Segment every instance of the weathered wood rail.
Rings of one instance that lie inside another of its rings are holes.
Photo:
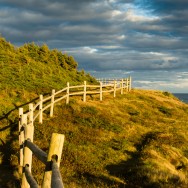
[[[19,108],[19,139],[20,151],[19,166],[19,170],[22,175],[22,188],[27,188],[31,186],[34,188],[39,186],[32,176],[31,172],[32,162],[32,153],[42,162],[46,165],[46,172],[45,170],[42,186],[42,188],[55,187],[61,188],[63,185],[60,174],[58,169],[60,162],[64,140],[64,135],[53,133],[51,141],[48,155],[43,151],[35,145],[33,144],[34,126],[34,122],[38,119],[39,123],[43,123],[43,112],[48,109],[50,109],[50,117],[52,117],[54,113],[54,104],[64,99],[65,99],[67,105],[69,102],[70,96],[74,96],[79,95],[83,96],[83,102],[86,102],[87,98],[86,99],[87,95],[99,94],[100,101],[104,100],[103,99],[103,93],[112,93],[115,98],[118,91],[122,94],[131,90],[131,77],[119,80],[99,80],[100,85],[87,85],[85,80],[83,85],[71,86],[67,82],[67,87],[63,89],[58,91],[52,90],[51,95],[45,98],[41,95],[39,96],[39,100],[34,106],[31,102],[29,105],[29,110],[24,113],[23,108]],[[51,163],[51,168],[49,170],[49,163]]]

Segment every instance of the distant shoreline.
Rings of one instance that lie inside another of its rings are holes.
[[[183,102],[186,103],[188,103],[188,93],[173,93],[173,95]]]

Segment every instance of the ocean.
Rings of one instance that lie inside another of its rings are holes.
[[[187,96],[186,98],[188,91],[188,81],[187,83],[188,77],[188,70],[187,72],[183,70],[181,71],[132,71],[128,71],[121,69],[123,70],[119,70],[99,71],[90,71],[89,73],[93,76],[97,78],[104,78],[109,79],[107,78],[115,79],[119,79],[126,78],[130,76],[132,77],[132,87],[135,88],[146,89],[150,90],[150,89],[154,90],[167,91],[171,93],[175,93],[179,94],[178,97],[182,98],[183,101],[187,101]]]
[[[183,102],[186,103],[188,103],[188,93],[173,93],[174,97],[175,96]]]

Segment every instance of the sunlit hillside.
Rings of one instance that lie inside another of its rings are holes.
[[[156,187],[187,187],[188,183],[187,179],[188,175],[188,119],[187,115],[188,111],[188,106],[179,101],[169,93],[165,92],[153,91],[134,90],[123,95],[118,95],[116,99],[110,94],[105,96],[102,102],[99,101],[99,96],[92,97],[88,97],[86,104],[79,98],[73,97],[69,105],[57,105],[55,109],[55,117],[50,119],[46,115],[46,121],[41,125],[36,123],[35,139],[35,143],[46,151],[49,145],[51,134],[54,132],[65,134],[65,142],[62,156],[61,171],[65,187]],[[33,173],[39,183],[42,179],[41,171],[44,167],[39,165],[36,159],[34,160],[33,169]]]
[[[53,118],[49,118],[49,111],[45,112],[43,124],[35,123],[34,143],[48,153],[50,138],[53,132],[60,133],[65,135],[65,140],[60,168],[61,173],[65,187],[78,188],[83,188],[134,187],[188,187],[188,105],[181,102],[168,92],[139,90],[134,89],[129,92],[125,92],[122,96],[119,92],[115,99],[112,94],[104,94],[103,101],[99,101],[99,95],[87,95],[87,102],[84,103],[80,97],[71,97],[68,106],[63,100],[55,105]],[[19,188],[21,178],[18,173],[19,148],[18,139],[18,108],[23,107],[38,99],[39,94],[47,95],[53,89],[58,90],[64,88],[69,81],[72,86],[83,82],[84,80],[91,84],[97,83],[95,79],[83,71],[77,71],[77,63],[74,58],[56,50],[50,50],[47,45],[39,46],[33,43],[24,45],[20,47],[15,47],[4,39],[0,37],[0,173],[0,187]],[[32,174],[40,185],[43,177],[44,166],[33,157]]]
[[[69,82],[73,85],[83,82],[84,80],[90,82],[95,82],[95,79],[88,74],[83,71],[77,71],[77,63],[72,56],[68,56],[67,54],[64,54],[56,49],[50,50],[47,45],[38,46],[34,43],[29,43],[24,45],[20,47],[14,47],[11,43],[7,42],[4,38],[0,37],[0,96],[1,94],[0,103],[0,116],[7,113],[11,109],[16,106],[18,106],[31,100],[35,98],[40,94],[45,94],[51,92],[52,89],[61,89],[66,86],[66,83]]]

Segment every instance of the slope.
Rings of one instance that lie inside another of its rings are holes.
[[[47,118],[44,124],[36,124],[35,135],[35,143],[40,146],[43,150],[47,151],[51,135],[54,132],[65,134],[65,142],[62,159],[61,171],[65,187],[139,187],[187,187],[188,183],[187,179],[188,175],[188,149],[187,145],[188,141],[188,116],[187,118],[188,109],[187,105],[179,101],[172,95],[166,92],[154,91],[134,90],[129,93],[114,98],[110,94],[105,96],[104,101],[100,102],[98,96],[92,97],[88,97],[87,103],[83,103],[79,98],[72,98],[70,105],[60,105],[55,107],[55,117],[51,119]],[[33,173],[39,183],[42,179],[41,169],[45,167],[39,165],[34,157],[33,169]]]

